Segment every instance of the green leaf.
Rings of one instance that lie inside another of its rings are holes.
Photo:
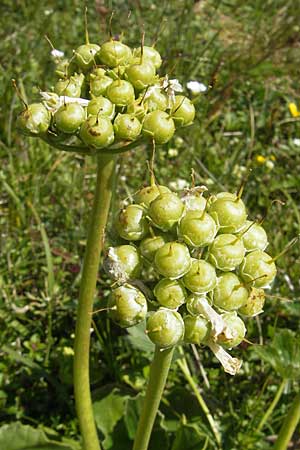
[[[283,329],[281,330],[277,330],[272,343],[267,346],[255,346],[254,351],[266,362],[271,365],[276,372],[283,378],[288,379],[300,379],[300,341],[291,330]]]
[[[204,446],[205,448],[208,438],[199,428],[196,424],[186,424],[182,423],[177,432],[171,450],[201,450]]]
[[[94,412],[96,425],[103,434],[105,438],[103,441],[103,446],[105,450],[112,448],[112,442],[113,444],[112,435],[113,431],[119,421],[124,415],[125,408],[125,404],[129,396],[127,395],[121,395],[119,390],[115,388],[106,396],[101,399],[94,402],[93,405]]]
[[[0,428],[0,449],[7,450],[79,450],[80,448],[77,442],[65,444],[61,442],[50,440],[42,430],[33,428],[33,427],[16,422],[11,424],[5,425]]]
[[[129,328],[127,329],[128,333],[128,337],[127,338],[133,347],[146,353],[152,354],[154,351],[155,346],[154,345],[147,336],[145,332],[145,320],[137,325]]]

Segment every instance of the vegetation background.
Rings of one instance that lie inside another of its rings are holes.
[[[47,35],[55,47],[71,56],[72,50],[84,42],[84,2],[77,0],[2,0],[0,8],[0,158],[0,252],[0,440],[3,450],[20,450],[26,448],[62,450],[79,449],[72,388],[72,351],[80,269],[85,243],[86,229],[94,182],[95,160],[61,152],[36,139],[22,137],[14,125],[21,106],[10,81],[14,77],[23,95],[31,102],[38,98],[39,90],[50,90],[55,78]],[[269,252],[276,256],[299,231],[300,118],[290,115],[288,104],[293,101],[300,107],[299,67],[300,47],[300,2],[292,0],[232,0],[114,1],[88,0],[88,19],[91,41],[101,43],[109,37],[107,23],[113,9],[112,33],[124,36],[124,41],[132,46],[138,46],[144,28],[148,45],[157,39],[157,48],[163,56],[163,73],[168,72],[181,81],[187,94],[186,83],[194,79],[209,87],[197,100],[197,116],[194,124],[158,151],[156,162],[156,174],[159,182],[176,188],[189,181],[192,167],[198,184],[206,184],[212,192],[223,190],[235,191],[245,181],[244,198],[252,218],[266,217],[264,223],[270,242]],[[298,243],[278,261],[278,275],[266,303],[264,314],[247,322],[247,340],[232,353],[245,361],[241,371],[235,378],[225,374],[219,364],[205,348],[183,347],[190,372],[222,436],[222,449],[270,449],[299,387],[300,366],[299,333],[300,304],[299,299],[300,260]],[[124,332],[107,320],[105,312],[94,316],[91,359],[93,395],[97,425],[106,449],[127,450],[131,448],[142,396],[147,378],[152,349],[139,328]],[[174,361],[150,446],[174,450],[213,449],[218,447],[206,417],[183,371]],[[148,178],[146,163],[150,152],[145,147],[120,155],[113,211],[119,207],[119,200],[135,192]],[[100,271],[95,309],[109,292],[109,282]],[[299,426],[290,449],[300,449]],[[267,419],[264,414],[274,399],[279,401]],[[114,235],[108,231],[107,244]],[[256,344],[265,344],[261,352]]]

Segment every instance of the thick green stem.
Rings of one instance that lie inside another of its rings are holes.
[[[257,432],[261,430],[263,430],[262,429],[267,421],[271,415],[277,404],[287,383],[287,379],[283,379],[274,398],[272,402],[266,411],[259,424],[256,430]]]
[[[155,350],[154,358],[151,365],[148,385],[144,402],[142,413],[139,422],[134,443],[133,450],[147,450],[150,439],[153,426],[165,385],[172,360],[174,349],[174,347],[162,351],[160,348],[156,347]]]
[[[274,447],[274,450],[286,450],[298,423],[300,419],[300,393],[298,393],[293,402],[289,410],[280,430],[279,434]]]
[[[84,260],[83,265],[76,324],[74,351],[74,389],[77,414],[79,421],[79,425],[83,440],[83,450],[99,450],[100,446],[93,415],[92,403],[90,390],[89,367],[90,337],[90,332],[94,297],[100,257],[103,245],[104,235],[111,200],[115,165],[115,156],[111,155],[98,155],[97,178],[93,205],[91,214]]]

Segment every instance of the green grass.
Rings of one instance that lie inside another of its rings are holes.
[[[4,0],[1,13],[0,130],[0,227],[1,231],[0,288],[0,419],[3,424],[18,420],[31,425],[43,424],[68,437],[78,437],[71,382],[72,357],[66,349],[73,347],[74,317],[78,295],[79,272],[84,249],[88,214],[94,182],[95,163],[93,159],[60,152],[35,139],[22,137],[15,128],[15,119],[21,107],[10,81],[15,78],[20,89],[29,101],[37,100],[39,89],[50,89],[54,81],[49,45],[43,36],[47,34],[55,46],[68,54],[84,40],[83,3],[79,1],[61,2],[12,2]],[[160,183],[168,184],[177,179],[189,180],[192,167],[198,184],[207,184],[212,193],[219,190],[236,190],[244,182],[244,198],[253,218],[265,217],[264,224],[270,239],[270,254],[277,255],[300,230],[299,187],[300,148],[292,140],[300,137],[300,120],[291,120],[287,105],[291,100],[300,105],[299,76],[299,27],[300,7],[297,2],[278,0],[245,2],[240,0],[196,2],[177,0],[172,2],[106,1],[103,9],[100,2],[88,2],[90,39],[101,43],[109,34],[106,26],[111,10],[115,10],[112,25],[113,35],[124,31],[124,38],[131,45],[138,45],[144,25],[147,45],[157,38],[157,48],[164,57],[162,72],[170,71],[184,84],[192,78],[215,86],[197,100],[197,117],[193,126],[179,133],[183,140],[175,139],[157,152],[156,174]],[[280,377],[251,350],[251,345],[245,343],[232,353],[243,358],[245,364],[240,374],[232,378],[225,374],[206,349],[197,349],[211,388],[205,386],[193,354],[186,348],[190,369],[221,431],[224,450],[272,448],[272,436],[277,433],[299,386],[296,381],[290,384],[262,432],[254,433],[280,382]],[[127,395],[135,397],[144,385],[149,370],[149,357],[147,351],[134,348],[125,333],[109,322],[104,312],[95,316],[95,328],[92,351],[92,381],[96,399],[99,386],[116,386]],[[298,332],[300,311],[299,302],[299,245],[297,244],[278,261],[278,274],[263,315],[257,320],[248,320],[248,340],[254,343],[271,341],[277,330],[284,328]],[[156,427],[156,439],[165,439],[170,450],[178,449],[173,442],[185,433],[199,437],[199,446],[204,444],[201,433],[209,435],[208,449],[215,448],[211,431],[182,373],[173,365],[161,414]],[[135,192],[149,175],[145,164],[151,149],[139,149],[120,156],[113,211],[119,207],[119,200]],[[98,282],[99,298],[108,295],[109,283],[102,271]],[[262,165],[256,160],[259,154],[267,159]],[[131,448],[128,439],[124,441],[124,449]],[[174,148],[179,152],[177,158],[171,155]],[[127,407],[133,413],[135,406],[128,403]],[[109,231],[106,243],[114,236]]]

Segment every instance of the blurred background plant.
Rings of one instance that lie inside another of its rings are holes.
[[[72,155],[52,149],[42,142],[21,136],[13,126],[21,106],[11,86],[14,77],[24,97],[34,101],[39,91],[53,86],[51,49],[44,35],[48,35],[55,47],[69,56],[84,40],[83,2],[78,0],[62,1],[15,1],[3,0],[1,4],[0,139],[0,225],[1,229],[0,288],[0,420],[5,426],[0,429],[0,442],[9,450],[7,436],[25,433],[31,438],[64,450],[75,448],[78,431],[72,392],[72,356],[74,320],[87,217],[94,183],[95,160]],[[124,34],[125,41],[133,46],[139,45],[141,33],[145,27],[147,46],[157,40],[157,48],[164,57],[162,72],[174,73],[183,84],[185,93],[193,96],[197,110],[195,124],[157,151],[156,172],[158,181],[180,190],[183,182],[190,183],[190,170],[194,169],[197,183],[207,185],[210,190],[237,190],[240,183],[245,182],[244,198],[254,218],[263,219],[271,244],[270,252],[276,255],[300,230],[299,202],[300,118],[289,111],[289,103],[299,104],[300,3],[290,0],[172,1],[89,1],[88,8],[90,38],[100,43],[108,38],[107,23],[113,9],[112,34]],[[249,439],[254,408],[258,425],[278,391],[278,369],[268,361],[262,351],[250,352],[250,343],[263,344],[275,339],[278,329],[298,332],[300,315],[299,286],[300,273],[298,245],[278,261],[278,275],[267,302],[264,314],[248,325],[247,341],[233,353],[245,360],[240,374],[232,378],[225,374],[209,353],[200,349],[184,350],[189,372],[196,383],[220,433],[224,450],[244,448],[270,449],[299,387],[299,379],[293,379],[293,389],[286,389],[263,427]],[[104,312],[93,316],[92,383],[98,429],[106,449],[130,449],[141,405],[141,392],[147,380],[152,349],[140,328],[133,328],[128,335],[109,322]],[[174,363],[150,448],[160,445],[171,449],[218,448],[218,444],[190,383]],[[150,157],[145,147],[119,157],[114,212],[120,207],[118,199],[133,194],[148,177],[145,161]],[[98,283],[99,298],[107,298],[110,283],[101,271]],[[187,88],[191,80],[205,85],[197,92]],[[299,448],[299,433],[295,432],[291,448]],[[20,420],[27,429],[13,424]],[[38,424],[43,425],[43,431],[35,430]],[[141,343],[136,349],[137,335]],[[108,409],[112,415],[102,415]]]

